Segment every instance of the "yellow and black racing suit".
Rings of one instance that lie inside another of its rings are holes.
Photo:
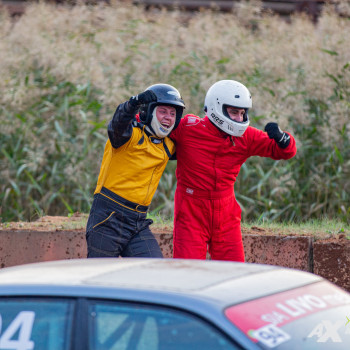
[[[162,257],[159,245],[148,227],[153,221],[146,218],[146,214],[163,172],[169,159],[175,152],[175,146],[171,139],[167,137],[163,139],[155,137],[147,131],[145,125],[138,123],[135,118],[136,111],[132,109],[128,102],[123,102],[117,109],[108,127],[108,134],[109,138],[106,144],[93,201],[87,225],[86,235],[88,250],[88,257]]]

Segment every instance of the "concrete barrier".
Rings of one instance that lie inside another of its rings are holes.
[[[313,271],[314,273],[323,277],[340,286],[349,291],[350,291],[350,240],[345,238],[341,239],[337,239],[313,242]]]
[[[312,272],[329,280],[350,292],[350,241],[346,239],[320,241],[308,236],[303,236],[243,234],[243,241],[247,262],[277,265]],[[0,268],[35,262],[79,258],[85,258],[87,250],[85,238],[85,231],[80,229],[76,230],[43,231],[23,230],[10,230],[2,229],[0,233]],[[172,233],[154,233],[165,258],[172,258]]]
[[[243,242],[247,262],[258,263],[282,266],[292,268],[294,268],[305,271],[312,271],[312,238],[307,236],[299,236],[255,235],[247,234],[249,235],[243,235]]]
[[[80,258],[86,257],[86,249],[85,232],[81,230],[71,231],[30,231],[24,230],[6,231],[4,230],[0,232],[0,267],[5,267],[29,263],[35,262],[67,259]]]

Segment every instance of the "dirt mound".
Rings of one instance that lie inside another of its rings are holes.
[[[242,235],[259,235],[292,236],[308,236],[313,238],[318,241],[323,241],[329,243],[339,243],[350,244],[350,231],[346,230],[347,231],[332,232],[331,231],[319,228],[316,233],[314,229],[301,228],[290,227],[282,225],[278,226],[268,227],[251,226],[242,224]],[[81,230],[85,230],[88,217],[88,214],[76,212],[70,216],[44,216],[33,222],[20,222],[0,223],[0,230],[19,230],[42,231]],[[172,233],[173,229],[172,224],[164,224],[154,223],[151,227],[152,233]]]
[[[61,216],[46,216],[42,217],[35,221],[31,222],[20,222],[0,223],[0,230],[20,230],[43,231],[47,231],[70,230],[85,229],[87,219],[88,215],[80,213],[75,213],[72,215],[67,217]]]

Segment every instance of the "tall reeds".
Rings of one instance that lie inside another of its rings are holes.
[[[281,128],[292,133],[297,138],[298,154],[293,160],[276,162],[266,159],[252,158],[243,166],[236,185],[236,193],[243,210],[243,219],[285,220],[302,221],[312,218],[339,218],[348,223],[350,219],[350,47],[348,38],[350,23],[348,18],[342,17],[330,6],[325,7],[316,25],[305,16],[296,15],[288,22],[273,15],[260,12],[256,5],[243,2],[240,11],[231,14],[208,11],[187,14],[155,10],[151,11],[122,2],[115,2],[110,5],[91,6],[79,5],[72,7],[33,3],[20,18],[13,20],[4,13],[0,13],[0,145],[0,191],[1,221],[32,220],[43,214],[64,215],[77,211],[88,212],[96,182],[107,134],[106,125],[118,104],[154,83],[163,82],[177,86],[186,102],[186,112],[201,115],[206,91],[211,84],[220,79],[234,79],[242,82],[251,90],[254,105],[250,113],[251,125],[262,129],[267,121],[277,121]],[[168,215],[172,213],[172,198],[176,184],[173,163],[168,165],[152,204],[152,211]]]

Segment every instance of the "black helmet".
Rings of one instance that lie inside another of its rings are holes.
[[[176,110],[176,119],[173,130],[178,126],[178,125],[182,116],[185,105],[178,90],[172,86],[167,84],[155,84],[149,87],[145,90],[149,90],[153,91],[157,98],[157,102],[152,102],[148,104],[142,105],[139,110],[140,121],[146,125],[150,125],[152,118],[152,114],[155,107],[159,105],[168,105],[174,107]]]

